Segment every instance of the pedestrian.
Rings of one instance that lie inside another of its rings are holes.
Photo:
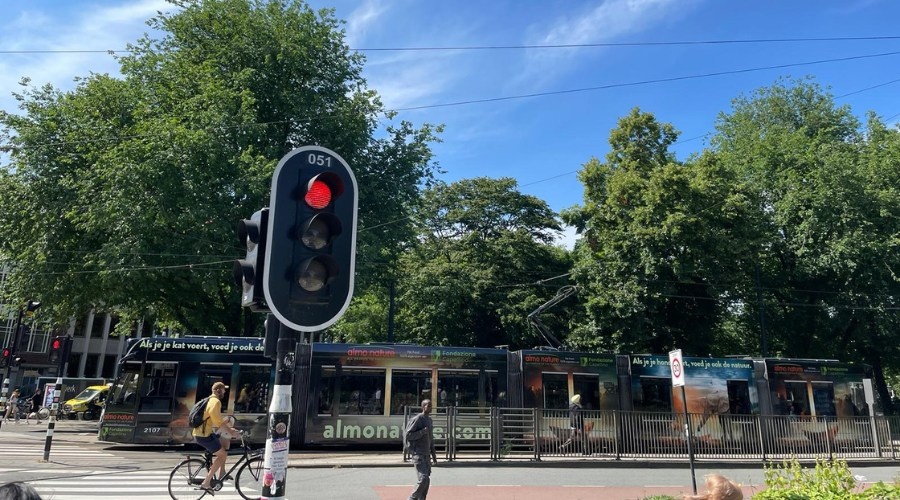
[[[251,394],[250,384],[244,384],[241,390],[237,401],[235,405],[237,411],[249,412],[250,408]]]
[[[9,421],[11,414],[17,424],[19,421],[18,401],[20,393],[19,389],[15,389],[10,396],[7,402],[7,408],[5,417],[4,417],[6,421]]]
[[[42,500],[40,495],[36,492],[32,486],[21,482],[16,481],[3,484],[0,488],[0,500]]]
[[[711,474],[706,476],[706,481],[707,493],[702,495],[685,495],[683,500],[743,500],[743,493],[739,485],[719,474]]]
[[[432,407],[430,399],[424,399],[421,404],[422,411],[408,422],[405,432],[405,439],[408,451],[417,473],[417,483],[408,500],[425,500],[430,485],[431,463],[428,456],[437,465],[437,458],[433,432],[433,423],[430,415]]]
[[[582,407],[580,402],[581,398],[580,394],[576,394],[570,399],[569,412],[569,426],[570,430],[568,439],[560,446],[559,450],[563,451],[581,435],[583,431],[583,418],[581,412]]]
[[[202,490],[211,495],[215,494],[212,484],[213,478],[218,477],[220,481],[224,480],[227,452],[230,445],[230,439],[214,432],[214,428],[219,431],[226,431],[234,437],[240,434],[231,424],[232,419],[226,419],[221,415],[222,399],[229,387],[219,380],[212,385],[212,395],[207,402],[203,417],[203,424],[193,429],[192,433],[194,440],[213,455],[213,462],[205,478],[197,488]]]
[[[43,396],[41,392],[40,387],[36,387],[34,393],[31,397],[31,406],[29,415],[26,418],[26,424],[28,424],[28,421],[31,416],[34,415],[38,425],[41,421],[41,416],[40,411],[42,406],[42,402]]]

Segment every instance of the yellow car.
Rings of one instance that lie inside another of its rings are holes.
[[[90,386],[74,397],[65,402],[63,409],[63,413],[71,419],[76,418],[79,413],[83,414],[82,418],[85,420],[94,420],[100,417],[105,401],[110,389],[110,385],[97,385],[95,386]]]

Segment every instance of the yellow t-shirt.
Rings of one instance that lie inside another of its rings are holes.
[[[221,413],[221,401],[216,397],[211,397],[208,401],[204,414],[204,424],[192,430],[192,435],[195,437],[207,437],[212,434],[214,428],[217,428],[223,425],[223,419]]]

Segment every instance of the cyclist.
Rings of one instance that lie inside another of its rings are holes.
[[[221,415],[222,399],[229,387],[220,381],[212,385],[212,397],[208,400],[204,414],[204,421],[202,425],[193,429],[192,434],[196,442],[213,454],[213,462],[206,477],[198,488],[204,490],[211,495],[215,495],[211,485],[214,477],[224,477],[228,449],[230,445],[230,439],[222,436],[212,430],[215,428],[221,431],[226,429],[231,436],[236,436],[240,433]]]

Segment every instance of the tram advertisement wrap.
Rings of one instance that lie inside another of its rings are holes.
[[[369,443],[374,444],[396,444],[402,441],[403,415],[383,416],[355,416],[349,415],[336,417],[320,416],[307,424],[306,432],[307,442],[316,445]],[[456,441],[487,442],[491,438],[491,424],[488,412],[481,417],[467,416],[465,425],[457,425],[454,431]],[[436,441],[444,441],[448,436],[448,423],[446,414],[436,413],[432,415],[434,425],[433,430]]]
[[[616,358],[611,354],[604,354],[531,350],[522,352],[522,366],[524,383],[523,402],[525,407],[546,409],[545,418],[541,419],[540,442],[557,443],[568,438],[570,433],[568,413],[569,402],[569,386],[579,396],[585,427],[585,438],[599,447],[604,442],[615,439],[616,432],[614,420],[600,412],[610,412],[619,409]]]
[[[687,412],[691,414],[692,433],[697,440],[709,446],[715,446],[751,438],[756,435],[750,420],[740,416],[760,413],[757,390],[753,382],[753,361],[745,359],[684,357],[683,363]],[[671,372],[668,356],[636,355],[630,358],[631,380],[634,410],[641,412],[666,412],[666,418],[642,417],[644,427],[642,435],[661,441],[683,438],[684,405],[680,393],[676,394],[671,382]]]

